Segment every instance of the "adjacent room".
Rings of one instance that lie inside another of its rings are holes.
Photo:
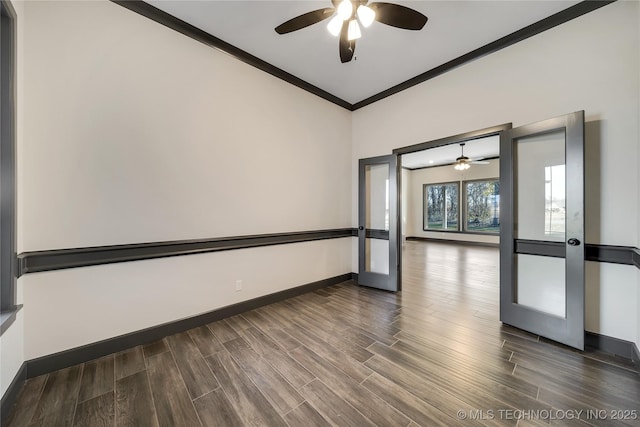
[[[416,284],[423,289],[435,288],[436,295],[473,295],[473,300],[466,308],[471,313],[478,313],[489,319],[499,319],[499,288],[498,283],[500,215],[499,178],[499,137],[494,135],[461,142],[454,142],[402,155],[401,198],[402,285]],[[459,303],[458,298],[451,298],[448,304],[445,298],[442,308]],[[432,294],[427,299],[434,299]]]

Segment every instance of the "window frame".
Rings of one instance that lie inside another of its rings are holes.
[[[500,232],[499,223],[496,231],[476,231],[468,229],[468,225],[466,220],[468,212],[468,192],[467,188],[468,184],[472,183],[487,182],[491,182],[500,183],[500,178],[493,177],[491,178],[484,178],[465,180],[461,180],[462,192],[462,209],[461,213],[464,218],[465,219],[460,221],[463,225],[461,232],[468,234],[480,235],[499,236]],[[498,210],[499,212],[500,205],[498,205]],[[498,218],[499,221],[499,215]]]
[[[0,295],[1,331],[5,331],[15,318],[15,314],[20,307],[16,305],[16,151],[16,13],[9,0],[0,0],[1,37],[0,44],[0,119],[1,123],[0,142]]]
[[[434,232],[438,232],[457,233],[461,232],[460,225],[461,200],[460,181],[448,181],[444,182],[440,182],[428,183],[423,184],[422,194],[423,198],[423,231]],[[446,186],[448,185],[455,185],[457,190],[457,212],[457,227],[454,229],[436,229],[428,228],[428,199],[426,195],[428,186]]]

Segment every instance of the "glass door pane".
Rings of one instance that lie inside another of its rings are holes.
[[[366,201],[365,224],[365,271],[372,272],[388,275],[389,273],[389,243],[388,239],[389,223],[389,164],[379,164],[365,165],[365,197]]]
[[[360,284],[381,289],[396,291],[399,287],[397,269],[397,196],[396,182],[397,156],[393,155],[359,160],[359,269],[358,280]]]
[[[546,242],[565,242],[566,226],[565,222],[566,200],[565,155],[565,141],[564,128],[540,135],[523,137],[514,141],[515,176],[516,190],[514,194],[516,209],[516,220],[514,230],[516,239]],[[515,261],[517,274],[516,279],[516,303],[556,316],[565,317],[566,286],[565,279],[566,273],[564,259],[528,254],[518,254]]]
[[[565,238],[566,185],[565,174],[565,158],[564,129],[547,134],[521,138],[515,141],[514,147],[517,175],[517,186],[516,191],[517,205],[516,238],[521,239],[564,242]]]

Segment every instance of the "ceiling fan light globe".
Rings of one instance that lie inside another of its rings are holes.
[[[366,28],[372,24],[375,19],[376,14],[374,10],[364,5],[360,5],[357,9],[357,16],[361,24]]]
[[[469,164],[465,163],[459,163],[454,166],[454,168],[457,170],[462,171],[470,168]]]
[[[334,36],[339,36],[342,26],[343,22],[342,18],[338,15],[335,15],[329,22],[327,26],[328,31]]]
[[[353,6],[350,0],[344,0],[338,5],[337,10],[337,14],[343,21],[348,20],[351,16],[353,12]]]
[[[356,19],[354,19],[349,22],[348,31],[348,35],[347,37],[349,41],[355,40],[360,38],[361,36],[361,31],[358,23]]]

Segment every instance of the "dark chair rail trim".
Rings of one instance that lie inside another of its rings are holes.
[[[560,242],[538,241],[532,240],[516,239],[514,243],[515,253],[520,254],[525,254],[552,257],[564,258],[566,250],[564,242]]]
[[[367,239],[368,238],[382,240],[389,240],[389,231],[387,230],[375,229],[366,229],[365,235]]]
[[[639,253],[638,249],[633,247],[607,245],[587,244],[585,246],[585,261],[602,262],[627,265],[634,265],[640,268],[637,258]],[[555,257],[564,258],[566,246],[564,242],[553,242],[515,239],[515,249],[516,253]]]
[[[291,74],[220,39],[181,20],[141,0],[110,0],[117,4],[209,46],[227,53],[244,62],[285,81],[350,111],[354,111],[431,79],[481,57],[495,52],[607,5],[616,0],[604,1],[586,0],[481,47],[372,96],[352,104]]]
[[[161,242],[67,249],[27,252],[18,255],[18,276],[30,273],[106,264],[194,254],[250,248],[349,237],[353,237],[355,229],[351,228],[336,229],[255,235]]]
[[[27,252],[18,255],[18,267],[19,277],[23,274],[73,268],[167,257],[188,255],[304,242],[358,236],[358,228],[336,229],[309,231],[190,240],[146,243]],[[585,260],[590,261],[640,266],[640,249],[631,247],[606,245],[586,244],[585,251]],[[518,253],[558,257],[564,257],[564,243],[535,241],[516,240],[516,252]],[[408,240],[438,241],[474,245],[497,246],[489,243],[462,242],[451,240],[409,236]],[[367,230],[367,237],[371,238],[386,239],[388,235],[384,230]]]

